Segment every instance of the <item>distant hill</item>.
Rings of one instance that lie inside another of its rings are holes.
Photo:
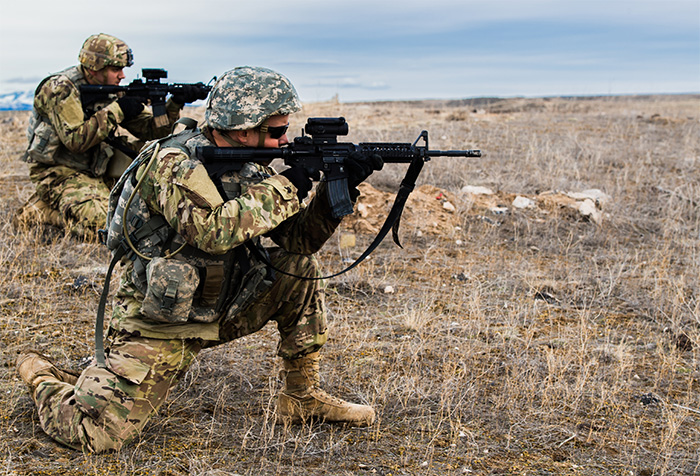
[[[24,92],[14,92],[0,95],[0,110],[31,110],[33,103],[33,91],[26,91]]]
[[[452,99],[399,100],[387,101],[361,101],[356,104],[366,104],[375,106],[388,104],[397,105],[403,105],[415,107],[433,107],[437,108],[466,107],[476,110],[487,109],[493,112],[512,112],[513,108],[529,109],[541,107],[544,102],[555,100],[584,101],[592,101],[600,99],[630,101],[653,101],[663,97],[667,97],[680,99],[693,98],[700,99],[700,93],[687,93],[685,94],[638,94],[602,96],[551,96],[526,98],[522,97],[503,98],[499,97],[483,97]],[[33,105],[33,91],[25,91],[0,94],[0,111],[18,111],[31,110]],[[204,105],[205,101],[199,100],[187,106],[196,107]]]

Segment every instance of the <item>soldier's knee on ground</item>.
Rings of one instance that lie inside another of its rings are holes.
[[[107,208],[103,200],[95,199],[91,199],[78,203],[72,204],[65,209],[64,214],[66,218],[84,227],[97,229],[102,227],[106,224]]]
[[[82,445],[92,452],[100,453],[112,450],[117,450],[135,438],[155,410],[139,408],[137,393],[139,384],[148,372],[147,368],[134,368],[118,370],[122,373],[128,373],[131,380],[119,375],[113,369],[91,366],[82,373],[75,386],[74,397],[79,411],[85,415],[81,422],[84,432]]]
[[[97,231],[105,226],[107,213],[106,207],[102,200],[93,199],[95,200],[88,200],[75,204],[70,205],[64,212],[66,222],[66,227],[72,235],[89,240],[94,240],[97,235]]]

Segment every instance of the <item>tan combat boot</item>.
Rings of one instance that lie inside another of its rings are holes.
[[[349,425],[362,427],[372,425],[375,419],[375,410],[369,406],[350,403],[330,395],[319,387],[319,366],[320,354],[316,352],[298,359],[290,360],[284,360],[282,374],[285,378],[285,389],[279,394],[278,403],[278,413],[282,421],[290,421],[295,424],[311,419],[316,419],[327,422],[345,423]]]
[[[17,359],[16,364],[19,375],[28,387],[33,398],[37,387],[41,382],[49,380],[56,380],[73,385],[77,382],[78,376],[71,372],[62,370],[55,366],[51,360],[37,351],[30,350],[20,353]]]
[[[13,226],[17,229],[30,228],[39,225],[50,225],[60,227],[64,224],[61,215],[57,210],[53,210],[49,205],[34,194],[23,207],[17,210],[12,220]]]

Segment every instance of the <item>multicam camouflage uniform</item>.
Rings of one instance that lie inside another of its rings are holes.
[[[202,132],[176,147],[164,143],[153,168],[148,170],[139,192],[152,214],[162,216],[177,234],[161,252],[161,257],[184,242],[190,245],[171,258],[154,258],[149,266],[159,267],[165,262],[165,272],[158,278],[151,269],[145,290],[131,262],[127,264],[115,299],[110,331],[112,340],[107,353],[106,369],[94,364],[84,370],[76,384],[49,380],[40,383],[34,393],[42,427],[51,437],[68,446],[98,452],[119,448],[137,435],[190,365],[199,351],[255,332],[274,320],[280,333],[278,355],[287,360],[303,357],[320,349],[327,339],[322,281],[297,279],[278,272],[274,280],[264,279],[241,300],[237,300],[248,277],[239,267],[254,269],[260,264],[259,258],[245,246],[266,235],[278,246],[266,250],[275,268],[297,276],[319,277],[318,265],[313,255],[334,232],[340,221],[331,218],[325,188],[321,186],[307,207],[302,205],[291,181],[267,167],[248,164],[240,171],[224,174],[221,183],[215,183],[195,153],[197,145],[214,145],[210,131],[206,126]],[[180,311],[160,316],[147,303],[151,289],[161,284],[165,287],[175,279],[178,290],[194,301]],[[193,268],[203,284],[186,289],[189,279],[182,280]],[[276,111],[280,115],[294,112],[300,108],[295,91],[289,108]],[[207,123],[217,125],[217,119],[208,113]],[[217,101],[216,85],[209,103]],[[182,269],[183,273],[172,273],[171,268]],[[137,177],[149,166],[142,165]]]
[[[123,112],[116,101],[92,105],[87,111],[83,109],[79,89],[81,85],[88,84],[83,67],[97,70],[107,66],[127,67],[132,64],[130,49],[119,39],[100,33],[87,39],[81,51],[80,64],[45,78],[36,89],[34,101],[34,113],[28,129],[29,146],[23,160],[31,163],[30,178],[36,188],[35,193],[17,215],[19,221],[22,213],[39,203],[44,207],[41,219],[53,225],[66,227],[73,233],[80,236],[90,236],[105,224],[109,192],[115,178],[109,176],[109,164],[121,154],[104,140],[113,135],[119,125],[141,140],[150,140],[166,136],[179,116],[180,106],[169,100],[166,106],[169,123],[156,127],[152,113],[147,107],[135,118],[125,121]],[[138,150],[141,144],[127,142],[124,136],[116,139],[129,148]]]

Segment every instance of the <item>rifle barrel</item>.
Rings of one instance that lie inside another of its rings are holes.
[[[450,157],[481,157],[481,150],[471,149],[473,150],[443,150],[445,151],[437,150],[428,150],[426,154],[430,157],[437,157],[441,156]]]
[[[481,157],[481,150],[447,150],[443,151],[439,150],[429,150],[425,152],[424,161],[430,160],[431,157],[472,157],[470,158]],[[412,154],[399,154],[395,155],[389,154],[382,155],[381,150],[376,152],[381,155],[385,163],[410,163],[415,156]]]

